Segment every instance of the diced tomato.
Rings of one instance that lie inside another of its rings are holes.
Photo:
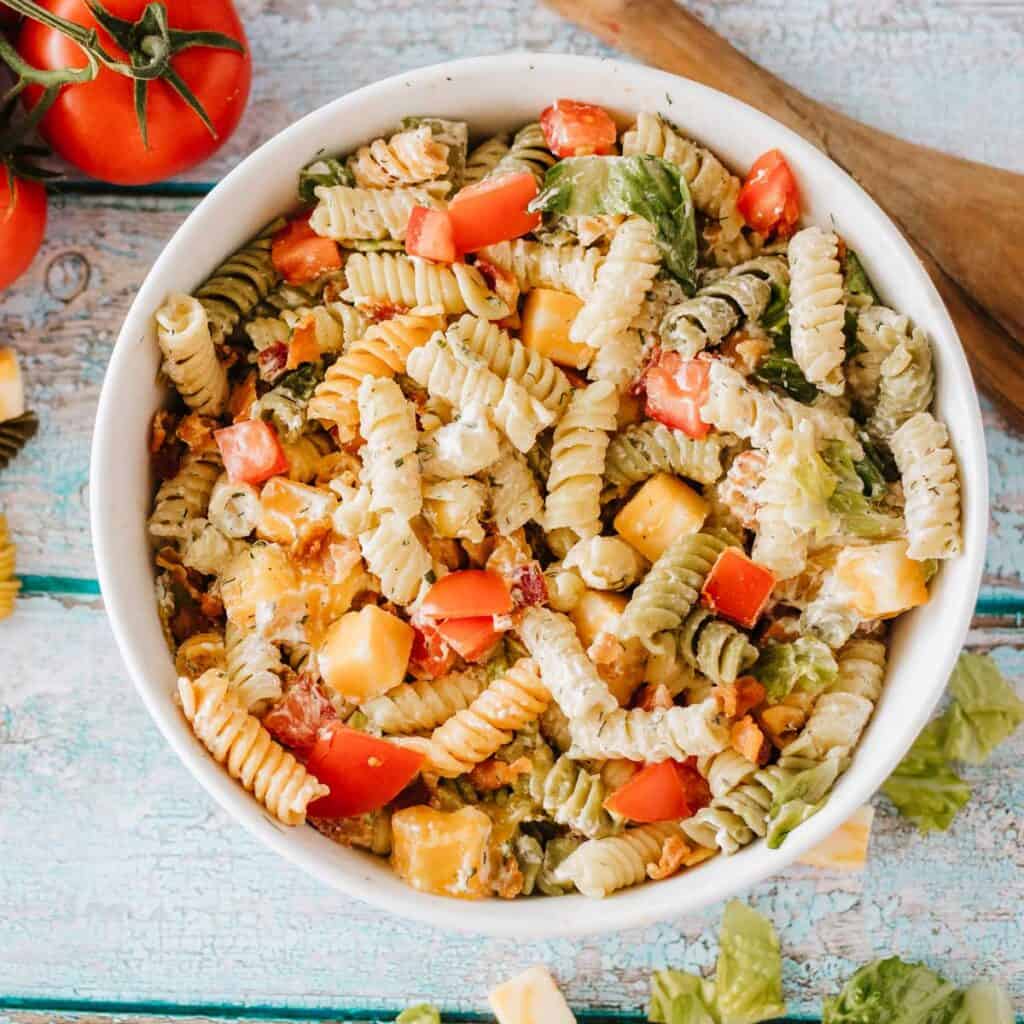
[[[700,409],[707,397],[710,363],[705,359],[684,360],[678,352],[665,351],[646,372],[644,382],[647,397],[645,409],[647,415],[695,439],[705,438],[711,426],[701,419]]]
[[[286,455],[272,426],[261,420],[247,420],[215,431],[214,435],[229,477],[233,481],[253,484],[260,483],[275,475],[287,473],[289,466]]]
[[[739,547],[728,547],[720,554],[706,579],[701,592],[703,603],[717,613],[745,628],[753,628],[767,603],[775,584],[775,576],[771,570],[753,561]]]
[[[445,210],[416,206],[411,210],[406,233],[406,250],[409,255],[418,256],[438,262],[453,263],[457,258],[452,221]]]
[[[531,173],[523,172],[496,176],[465,187],[455,195],[448,207],[448,213],[453,227],[455,248],[460,252],[473,252],[486,246],[519,237],[535,229],[541,222],[540,214],[530,213],[526,207],[537,194],[537,182]]]
[[[766,235],[775,232],[781,236],[789,236],[799,220],[800,208],[799,194],[794,176],[786,160],[779,150],[773,149],[763,154],[756,160],[746,178],[738,196],[737,205],[746,223],[760,233]]]
[[[333,818],[351,817],[381,808],[399,794],[416,776],[424,759],[423,754],[334,722],[321,731],[307,763],[308,771],[330,788],[330,793],[309,805],[309,814],[314,817]]]
[[[470,618],[452,619],[441,623],[436,627],[439,634],[461,657],[470,662],[482,660],[490,653],[501,638],[502,633],[495,629],[493,619],[490,615]]]
[[[420,609],[423,615],[432,619],[453,619],[507,614],[513,610],[513,599],[508,585],[499,573],[487,570],[469,569],[450,573],[434,583],[423,599]]]
[[[633,821],[645,823],[672,820],[689,817],[701,806],[706,804],[697,781],[706,785],[695,768],[688,764],[670,761],[646,766],[605,800],[603,807]]]
[[[317,362],[321,356],[321,349],[317,335],[316,322],[313,316],[309,315],[296,325],[288,345],[288,353],[286,363],[286,369],[293,369],[307,362]]]
[[[299,218],[291,222],[274,236],[272,241],[271,256],[274,268],[287,282],[295,284],[308,282],[316,279],[325,273],[342,267],[341,253],[336,241],[318,236],[310,226],[307,219]]]
[[[606,154],[612,152],[617,136],[616,125],[607,112],[598,106],[567,99],[560,99],[541,113],[540,122],[548,147],[559,158],[597,154]]]
[[[262,719],[263,724],[274,738],[303,757],[307,757],[316,742],[319,729],[337,717],[333,706],[312,675],[302,672],[288,689],[282,699]]]
[[[451,669],[455,662],[456,654],[434,626],[412,624],[415,631],[409,662],[409,671],[419,679],[433,679],[445,674]]]

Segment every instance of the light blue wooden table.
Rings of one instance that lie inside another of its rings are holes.
[[[0,342],[21,349],[32,403],[42,418],[41,436],[0,481],[0,506],[6,507],[19,547],[27,594],[0,636],[0,1023],[149,1016],[375,1019],[415,998],[431,998],[466,1021],[483,1010],[488,986],[536,960],[551,964],[575,1008],[637,1015],[645,999],[649,972],[657,966],[710,967],[721,908],[610,937],[534,944],[454,936],[392,918],[330,892],[268,853],[213,805],[164,744],[135,695],[111,638],[94,579],[86,512],[89,438],[98,392],[113,340],[135,290],[164,242],[209,186],[243,154],[297,117],[342,92],[400,70],[454,57],[525,48],[591,53],[612,52],[533,3],[387,0],[240,0],[258,68],[252,100],[239,132],[220,155],[182,180],[138,194],[72,180],[52,203],[49,235],[36,265],[17,288],[0,296]],[[921,839],[880,800],[867,870],[846,876],[798,866],[746,894],[780,929],[791,1011],[808,1020],[858,963],[892,953],[925,960],[961,981],[985,972],[1001,975],[1024,1005],[1024,733],[971,776],[976,795],[949,833]],[[958,153],[1024,172],[1024,5],[1016,0],[830,0],[700,0],[693,8],[745,51],[807,92],[875,125]],[[1024,545],[1024,439],[986,408],[993,494],[986,580],[969,644],[992,652],[1008,673],[1024,680]]]

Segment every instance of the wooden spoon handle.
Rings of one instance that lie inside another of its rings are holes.
[[[1024,177],[912,144],[866,126],[810,99],[747,58],[673,0],[546,0],[551,7],[613,45],[666,70],[680,74],[727,93],[772,116],[820,148],[868,189],[911,238],[955,317],[979,383],[1009,405],[1013,413],[1024,418],[1024,351],[1013,340],[1024,344],[1024,245]]]

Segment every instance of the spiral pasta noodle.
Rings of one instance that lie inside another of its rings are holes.
[[[961,551],[960,520],[960,487],[955,459],[950,448],[947,427],[927,412],[920,412],[905,422],[891,438],[892,451],[903,482],[905,502],[904,514],[909,542],[908,556],[918,559],[953,557]]]
[[[228,537],[243,538],[250,536],[256,528],[261,512],[259,493],[251,484],[231,481],[227,474],[222,473],[216,480],[212,488],[208,504],[208,517],[217,528]]]
[[[597,272],[594,287],[570,327],[570,340],[597,348],[629,328],[641,310],[645,296],[653,281],[660,264],[660,254],[656,244],[653,226],[643,218],[633,216],[626,220],[615,234],[607,256]]]
[[[398,384],[390,378],[366,377],[359,388],[358,397],[361,433],[367,443],[362,450],[364,480],[368,481],[371,494],[370,511],[375,512],[389,511],[408,520],[420,513],[422,506],[421,476],[417,452],[418,434],[413,406],[404,396]]]
[[[538,122],[533,122],[520,129],[514,136],[507,152],[503,154],[486,177],[495,177],[503,174],[516,173],[530,173],[541,183],[548,168],[556,162],[556,158],[548,149],[543,130]]]
[[[386,512],[378,521],[359,534],[358,539],[362,553],[370,572],[380,580],[381,592],[390,600],[402,605],[410,603],[417,595],[433,569],[430,553],[411,530],[407,518]]]
[[[636,380],[644,364],[644,343],[639,331],[631,329],[608,338],[604,344],[595,352],[587,369],[587,378],[593,381],[604,380],[612,383],[620,394],[627,392]]]
[[[281,678],[287,673],[278,648],[257,633],[246,633],[236,625],[229,623],[226,629],[224,638],[225,660],[224,669],[234,694],[242,707],[249,712],[282,696]]]
[[[423,512],[428,523],[439,537],[464,539],[476,543],[481,543],[485,536],[483,524],[487,508],[489,493],[485,484],[472,478],[456,478],[428,481],[423,488]]]
[[[347,289],[343,297],[360,305],[382,305],[403,307],[409,309],[420,306],[438,306],[447,314],[458,315],[468,311],[483,319],[499,320],[512,314],[510,306],[491,289],[477,269],[464,263],[455,263],[450,266],[431,263],[420,258],[395,253],[355,252],[348,257],[345,269]]]
[[[465,185],[474,184],[490,174],[498,163],[509,151],[508,135],[500,134],[487,139],[470,151],[467,157],[463,181]]]
[[[487,675],[482,669],[471,668],[461,672],[453,672],[435,679],[427,679],[401,684],[382,695],[365,702],[359,707],[367,719],[369,728],[391,735],[405,735],[432,730],[445,722],[458,712],[467,709],[487,685]]]
[[[499,446],[499,458],[487,470],[485,476],[490,490],[491,514],[497,532],[503,536],[509,536],[530,521],[540,521],[543,511],[543,500],[537,482],[524,457],[507,441]]]
[[[879,439],[890,440],[897,430],[915,415],[926,412],[934,398],[934,376],[930,343],[924,333],[908,325],[908,333],[880,363],[877,393],[873,411],[867,423],[868,433]]]
[[[9,532],[6,517],[0,513],[0,620],[8,617],[13,613],[16,598],[21,586],[20,581],[15,578],[16,549]]]
[[[736,681],[737,677],[757,660],[758,652],[745,635],[730,624],[718,619],[709,610],[697,607],[693,609],[682,624],[679,637],[679,649],[687,663],[717,684],[730,684]]]
[[[647,421],[640,424],[633,424],[611,437],[607,450],[605,464],[605,477],[608,487],[605,497],[618,496],[634,484],[639,483],[660,472],[668,473],[688,478],[703,484],[713,483],[722,476],[721,456],[728,439],[720,435],[694,439],[657,421]]]
[[[189,407],[200,413],[218,416],[224,409],[228,395],[227,374],[217,355],[208,325],[206,312],[198,300],[182,293],[174,293],[156,313],[158,339],[164,358],[163,369]]]
[[[520,290],[525,292],[533,288],[546,288],[569,292],[585,299],[592,293],[599,268],[605,259],[603,253],[598,248],[587,248],[577,245],[549,245],[525,239],[516,239],[485,247],[480,254],[485,260],[509,272],[514,276]]]
[[[562,562],[564,568],[575,570],[588,588],[616,591],[628,589],[641,579],[648,566],[646,559],[627,542],[619,537],[609,536],[591,536],[580,539],[567,553]]]
[[[837,654],[838,678],[830,688],[831,692],[840,692],[852,694],[863,698],[874,704],[880,698],[886,667],[886,649],[884,644],[878,641],[867,639],[854,639],[845,644]]]
[[[359,148],[348,164],[358,187],[371,189],[388,189],[398,185],[413,185],[444,177],[448,171],[448,146],[436,139],[427,125],[394,134],[388,139],[378,138],[368,145]]]
[[[260,317],[250,320],[245,326],[245,331],[257,349],[261,350],[273,344],[288,344],[297,328],[311,327],[319,350],[324,354],[340,353],[367,330],[367,321],[363,314],[354,306],[342,301],[331,301],[315,306],[301,305],[285,309],[273,317]]]
[[[191,520],[204,516],[208,509],[214,487],[223,469],[219,454],[215,449],[186,454],[176,475],[163,482],[157,491],[154,501],[154,509],[148,521],[148,530],[152,537],[159,540],[185,541],[188,535],[188,525]]]
[[[284,825],[298,825],[304,823],[308,805],[329,791],[274,740],[258,720],[244,709],[230,689],[227,677],[218,669],[211,669],[194,681],[182,676],[178,681],[178,691],[183,711],[194,731],[216,760]]]
[[[322,431],[315,427],[311,428],[307,427],[306,431],[294,440],[282,439],[281,444],[288,462],[287,476],[293,480],[304,483],[309,483],[317,477],[323,462],[333,448],[330,438]]]
[[[316,234],[342,242],[355,239],[386,240],[404,241],[411,212],[415,206],[433,207],[437,202],[427,189],[415,187],[382,189],[368,188],[353,188],[343,185],[330,187],[318,186],[314,192],[319,203],[308,220]]]
[[[600,775],[588,772],[582,765],[563,754],[555,760],[547,745],[541,745],[533,756],[533,769],[529,777],[530,795],[556,823],[570,827],[588,838],[599,838],[622,831],[622,819],[606,810],[603,805],[610,792]]]

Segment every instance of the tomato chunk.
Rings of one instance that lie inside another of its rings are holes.
[[[702,420],[700,410],[707,396],[710,363],[705,359],[684,360],[678,352],[665,351],[647,371],[644,378],[644,386],[646,393],[646,415],[695,439],[705,438],[711,426]]]
[[[271,257],[274,268],[289,283],[295,284],[308,282],[316,279],[325,273],[342,267],[341,254],[337,243],[332,240],[318,236],[313,230],[306,219],[300,218],[292,221],[273,237],[271,251]]]
[[[439,634],[461,657],[470,662],[482,660],[490,653],[501,638],[502,633],[495,629],[493,619],[490,615],[470,618],[452,619],[441,623],[436,627]]]
[[[456,654],[434,626],[426,625],[418,625],[414,623],[413,627],[415,631],[408,668],[413,675],[421,679],[432,679],[443,675],[451,669],[455,662]]]
[[[415,777],[424,759],[422,754],[334,722],[327,725],[320,732],[307,764],[308,769],[319,781],[330,787],[330,793],[309,805],[309,814],[315,817],[338,818],[354,816],[381,808],[401,792]]]
[[[289,466],[287,458],[273,426],[261,420],[248,420],[218,430],[213,433],[229,477],[233,481],[254,484],[263,482],[273,476],[287,473]]]
[[[710,791],[694,765],[689,762],[664,761],[646,766],[604,801],[605,808],[633,821],[645,823],[672,820],[689,817],[710,801]]]
[[[418,256],[435,261],[449,263],[454,262],[457,258],[452,221],[447,211],[417,206],[410,213],[406,234],[406,252],[412,256]]]
[[[567,99],[559,99],[541,113],[540,122],[548,147],[559,158],[597,154],[606,154],[612,152],[617,136],[616,124],[602,107]]]
[[[433,619],[453,619],[507,614],[513,610],[513,599],[508,584],[499,573],[487,570],[470,569],[450,573],[434,583],[425,596],[421,605],[422,614]]]
[[[455,248],[460,252],[472,252],[489,245],[519,237],[535,229],[541,222],[541,215],[527,211],[528,203],[537,196],[537,182],[531,173],[524,172],[496,176],[463,188],[452,200],[447,211],[453,228]]]
[[[783,237],[791,234],[799,219],[800,213],[799,193],[794,175],[780,150],[774,149],[763,154],[756,160],[746,178],[738,196],[737,205],[747,224],[762,234],[766,235],[775,232]]]
[[[736,547],[728,547],[720,554],[706,580],[702,589],[703,603],[721,616],[731,620],[744,628],[753,628],[761,614],[775,585],[775,576],[771,570],[755,562]]]

